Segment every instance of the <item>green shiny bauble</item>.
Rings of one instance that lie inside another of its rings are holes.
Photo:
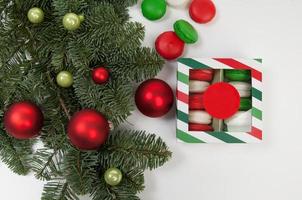
[[[166,9],[167,5],[165,0],[143,0],[141,7],[143,15],[148,19],[153,21],[161,18],[165,15],[166,11]]]
[[[43,10],[37,7],[33,7],[35,8],[32,8],[29,10],[27,15],[30,22],[35,24],[40,23],[44,20],[44,14]]]
[[[81,23],[81,19],[80,18],[77,14],[73,13],[67,13],[63,18],[63,26],[68,30],[73,31],[79,28]]]
[[[174,24],[174,30],[178,37],[186,43],[190,44],[194,43],[198,41],[198,34],[194,27],[188,22],[184,20],[180,19],[182,20],[177,20]]]
[[[251,78],[251,71],[249,70],[225,70],[225,77],[231,81],[249,81]]]
[[[73,83],[73,76],[70,72],[66,71],[62,71],[57,75],[56,80],[58,85],[62,87],[66,88],[70,87]]]
[[[123,178],[122,172],[118,169],[113,167],[108,169],[107,169],[104,175],[105,182],[110,185],[112,186],[116,186],[117,185],[122,181],[122,176]]]
[[[251,109],[252,107],[252,100],[249,98],[241,98],[240,101],[240,106],[239,110],[242,111],[246,111]]]

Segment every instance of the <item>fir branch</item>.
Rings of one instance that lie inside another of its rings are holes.
[[[143,131],[116,130],[111,134],[104,147],[104,153],[100,154],[101,159],[101,163],[103,163],[107,160],[114,160],[119,166],[123,165],[132,166],[136,166],[143,169],[154,169],[162,165],[170,159],[171,153],[165,143],[159,138],[155,135],[152,134],[148,135]]]
[[[78,150],[74,149],[71,148],[65,155],[64,164],[64,176],[66,177],[67,181],[72,189],[78,194],[80,195],[84,195],[90,192],[94,186],[93,184],[92,184],[96,177],[97,172],[96,172],[98,164],[98,157],[96,152],[82,152]]]
[[[2,162],[6,163],[9,168],[15,173],[19,174],[20,175],[25,175],[29,172],[30,168],[30,160],[31,158],[33,141],[31,140],[24,141],[20,140],[17,140],[7,135],[7,134],[4,130],[0,129],[0,157],[2,161]]]
[[[75,193],[72,190],[68,184],[68,183],[63,180],[57,179],[50,181],[44,185],[44,187],[42,195],[41,200],[79,200],[79,199]]]
[[[31,163],[32,169],[35,173],[36,178],[42,180],[48,180],[53,179],[57,177],[62,176],[61,166],[63,158],[63,152],[59,150],[52,150],[52,151],[46,148],[45,148],[37,150],[35,153]]]

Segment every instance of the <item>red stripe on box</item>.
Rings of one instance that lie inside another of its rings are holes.
[[[188,95],[180,91],[177,91],[177,99],[187,104],[189,103],[189,99]]]
[[[259,129],[255,127],[252,127],[252,129],[250,133],[249,134],[261,140],[262,140],[262,130]]]
[[[244,64],[233,59],[227,58],[215,58],[215,60],[231,67],[235,69],[244,69],[251,70],[252,76],[254,78],[262,82],[262,73],[259,71],[251,67]]]

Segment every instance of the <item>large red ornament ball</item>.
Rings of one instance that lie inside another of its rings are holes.
[[[107,119],[100,113],[94,110],[90,109],[86,109],[78,112],[74,114],[69,123],[67,132],[70,139],[71,143],[79,149],[84,150],[96,150],[102,146],[105,142],[109,134],[109,124]]]
[[[104,67],[98,67],[92,70],[92,78],[95,83],[98,84],[102,85],[103,84],[107,83],[110,77],[110,73],[109,73],[108,69],[107,69]]]
[[[209,22],[215,17],[216,13],[216,8],[212,0],[193,0],[190,5],[189,12],[190,15],[193,20],[198,23],[207,23]]]
[[[177,36],[175,32],[171,31],[167,31],[169,32],[165,32],[158,36],[155,43],[155,47],[159,55],[163,57],[164,59],[171,60],[175,59],[179,57],[183,54],[185,43]]]
[[[135,100],[137,108],[145,115],[151,117],[160,117],[164,115],[170,110],[172,106],[174,101],[174,97],[173,92],[170,86],[165,82],[161,80],[157,79],[149,79],[141,84],[136,91]]]
[[[39,107],[31,102],[23,101],[22,102],[18,102],[11,105],[5,113],[4,116],[4,126],[7,132],[12,136],[18,139],[29,139],[34,137],[38,135],[43,125],[44,118],[42,113]]]

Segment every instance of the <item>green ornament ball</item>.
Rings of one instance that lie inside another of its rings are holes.
[[[72,31],[76,30],[80,27],[81,21],[80,17],[77,14],[73,13],[67,13],[63,18],[63,25],[67,30]]]
[[[44,19],[44,14],[43,10],[37,7],[32,7],[34,8],[31,8],[28,12],[27,16],[29,21],[32,23],[36,24],[41,23]]]
[[[180,19],[182,20],[177,20],[174,24],[174,30],[178,37],[186,43],[191,44],[192,44],[198,41],[198,34],[196,30],[190,23],[185,20],[184,20]]]
[[[118,169],[113,167],[108,169],[107,169],[104,175],[105,182],[109,185],[114,186],[118,185],[122,180],[123,174],[122,176],[122,172]]]
[[[251,78],[251,71],[249,70],[225,70],[225,76],[228,80],[233,81],[249,81]]]
[[[58,85],[64,88],[68,88],[68,87],[72,86],[73,82],[73,76],[70,72],[66,71],[62,71],[57,75],[56,80]]]
[[[159,19],[163,17],[165,15],[166,11],[167,5],[165,0],[143,0],[142,4],[141,5],[142,12],[144,16],[145,17],[150,20],[154,21]]]

